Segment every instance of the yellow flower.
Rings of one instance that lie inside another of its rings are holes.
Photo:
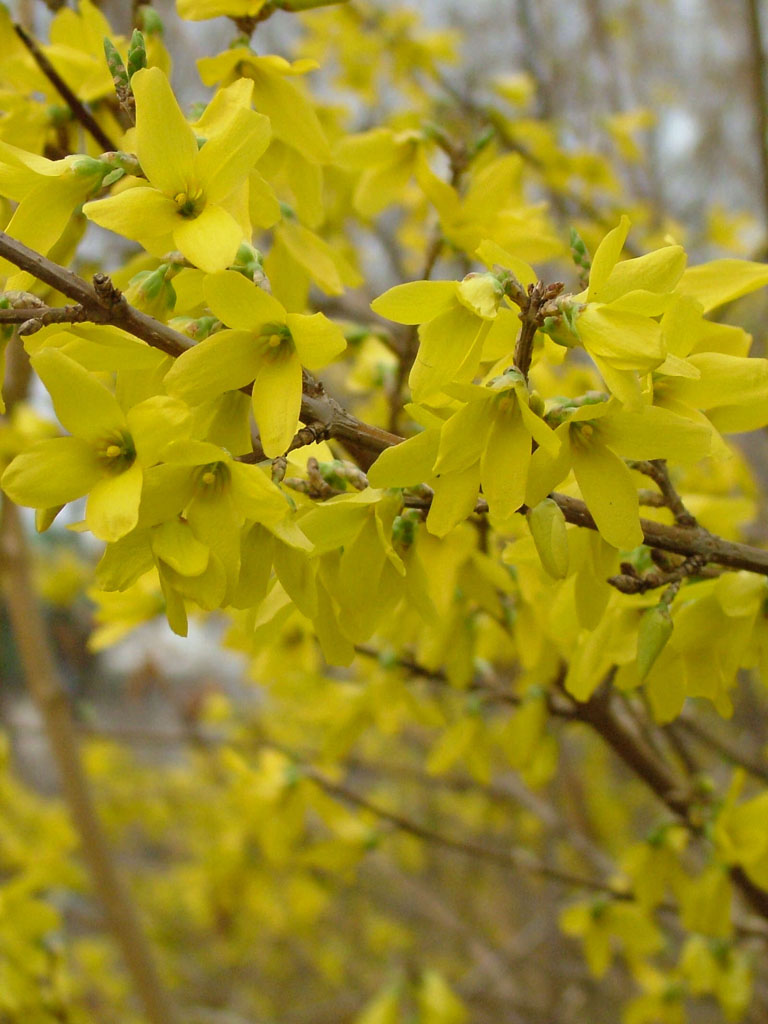
[[[160,450],[188,427],[188,410],[180,401],[162,395],[138,403],[125,414],[114,395],[90,373],[60,351],[52,348],[38,353],[31,361],[51,396],[59,421],[72,435],[40,441],[18,455],[9,465],[2,477],[2,487],[14,502],[40,509],[56,509],[88,493],[85,521],[94,536],[107,541],[115,541],[130,532],[137,525],[144,469],[158,462]]]
[[[249,109],[239,108],[222,128],[199,146],[195,133],[182,114],[165,75],[157,68],[139,70],[131,80],[136,102],[136,145],[138,158],[148,183],[85,205],[84,212],[93,222],[141,243],[150,252],[160,257],[171,249],[179,249],[188,260],[208,273],[220,270],[232,263],[241,241],[250,239],[251,229],[247,216],[242,213],[244,189],[253,166],[269,142],[269,119]]]
[[[265,454],[273,458],[285,452],[297,428],[302,396],[302,365],[313,370],[326,364],[342,352],[346,343],[341,329],[322,314],[307,315],[288,313],[278,301],[234,271],[222,271],[207,278],[204,287],[209,307],[220,320],[235,329],[221,331],[202,341],[179,357],[165,379],[166,387],[193,402],[253,383],[253,408]]]
[[[709,454],[711,443],[711,429],[661,408],[649,405],[638,412],[624,409],[614,400],[563,411],[570,417],[554,431],[560,442],[559,454],[554,455],[542,446],[532,456],[525,501],[533,508],[573,470],[583,497],[601,534],[608,543],[620,549],[631,549],[642,543],[643,536],[639,520],[639,505],[637,491],[630,472],[621,457],[633,459],[671,458],[679,462],[695,462]]]

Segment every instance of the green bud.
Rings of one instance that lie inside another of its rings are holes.
[[[535,414],[543,417],[545,409],[545,405],[544,401],[538,392],[534,390],[529,394],[529,407]]]
[[[71,166],[77,176],[103,176],[106,169],[102,161],[85,155],[75,157],[72,162]]]
[[[52,104],[47,109],[47,116],[52,126],[57,127],[63,126],[72,121],[73,117],[72,113],[69,107],[58,104]]]
[[[552,498],[546,498],[527,512],[528,525],[542,565],[546,572],[555,579],[563,579],[568,575],[569,561],[569,550],[565,519],[562,510]]]
[[[117,49],[108,37],[104,37],[103,44],[107,64],[115,86],[116,90],[127,90],[129,87],[129,76],[122,59]]]
[[[145,34],[150,35],[158,35],[162,36],[164,33],[164,25],[158,13],[150,4],[142,5],[139,9],[139,15],[142,29]]]
[[[134,29],[128,51],[127,73],[129,81],[133,74],[137,71],[147,66],[147,59],[145,41],[143,35],[138,29]]]
[[[583,240],[577,231],[572,227],[570,230],[570,249],[573,260],[576,265],[584,270],[589,271],[591,267],[591,260],[586,246]]]
[[[648,673],[665,646],[673,631],[673,623],[668,608],[660,605],[646,611],[641,620],[638,632],[637,651],[637,664],[638,674],[641,680],[645,679]]]

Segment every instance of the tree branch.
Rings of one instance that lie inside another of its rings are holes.
[[[48,79],[65,102],[78,122],[87,130],[105,152],[114,151],[118,148],[88,110],[58,73],[41,49],[33,37],[19,24],[14,24],[14,30],[24,45],[28,49],[41,71]]]
[[[103,908],[112,937],[121,949],[127,968],[148,1020],[153,1024],[174,1024],[176,1015],[161,984],[156,966],[133,904],[116,870],[111,852],[96,811],[78,750],[77,738],[66,693],[58,676],[31,578],[31,565],[18,511],[8,499],[4,499],[1,545],[5,599],[28,688],[44,722],[58,771],[63,794],[80,839],[81,852],[90,874],[95,893]]]
[[[73,272],[57,264],[0,231],[0,255],[84,307],[86,319],[98,323],[110,323],[174,357],[189,348],[189,339],[161,322],[131,307],[105,274],[96,274],[93,286]],[[384,449],[401,442],[403,438],[379,427],[365,423],[350,413],[326,393],[322,383],[304,370],[301,415],[302,422],[322,425],[328,437],[337,439],[365,471]],[[718,537],[703,529],[658,523],[640,519],[645,543],[653,547],[687,556],[703,556],[707,562],[768,575],[768,551]],[[584,501],[554,492],[553,497],[570,523],[596,531],[597,527]],[[429,499],[406,495],[405,504],[409,507],[428,509]],[[474,510],[479,514],[487,513],[487,504],[481,499]]]

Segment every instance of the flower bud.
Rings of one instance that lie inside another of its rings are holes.
[[[646,611],[641,620],[638,632],[637,651],[637,664],[638,674],[641,680],[645,678],[671,636],[673,629],[673,623],[668,608],[661,604]]]
[[[565,518],[561,509],[553,499],[547,497],[527,513],[528,525],[543,567],[548,574],[556,579],[563,579],[567,576],[569,565],[569,552]]]

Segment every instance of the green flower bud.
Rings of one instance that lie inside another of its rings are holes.
[[[85,155],[74,157],[76,158],[72,161],[71,166],[75,174],[79,176],[103,176],[106,169],[107,169],[102,161]]]
[[[129,87],[129,77],[124,63],[116,47],[108,37],[104,37],[103,44],[107,64],[115,86],[116,90],[127,90]]]
[[[164,33],[164,25],[157,11],[149,4],[139,7],[139,15],[143,32],[148,35],[158,35],[162,36]]]
[[[542,565],[546,572],[555,579],[563,579],[567,576],[569,565],[569,551],[565,519],[562,510],[552,498],[546,498],[527,512],[528,525]]]
[[[673,631],[673,623],[668,608],[663,605],[659,605],[646,611],[641,620],[638,632],[637,651],[637,664],[638,674],[641,680],[645,679],[648,673],[665,646]]]
[[[138,29],[134,29],[128,51],[127,68],[127,72],[129,80],[135,72],[147,66],[147,59],[145,41],[143,35]]]

